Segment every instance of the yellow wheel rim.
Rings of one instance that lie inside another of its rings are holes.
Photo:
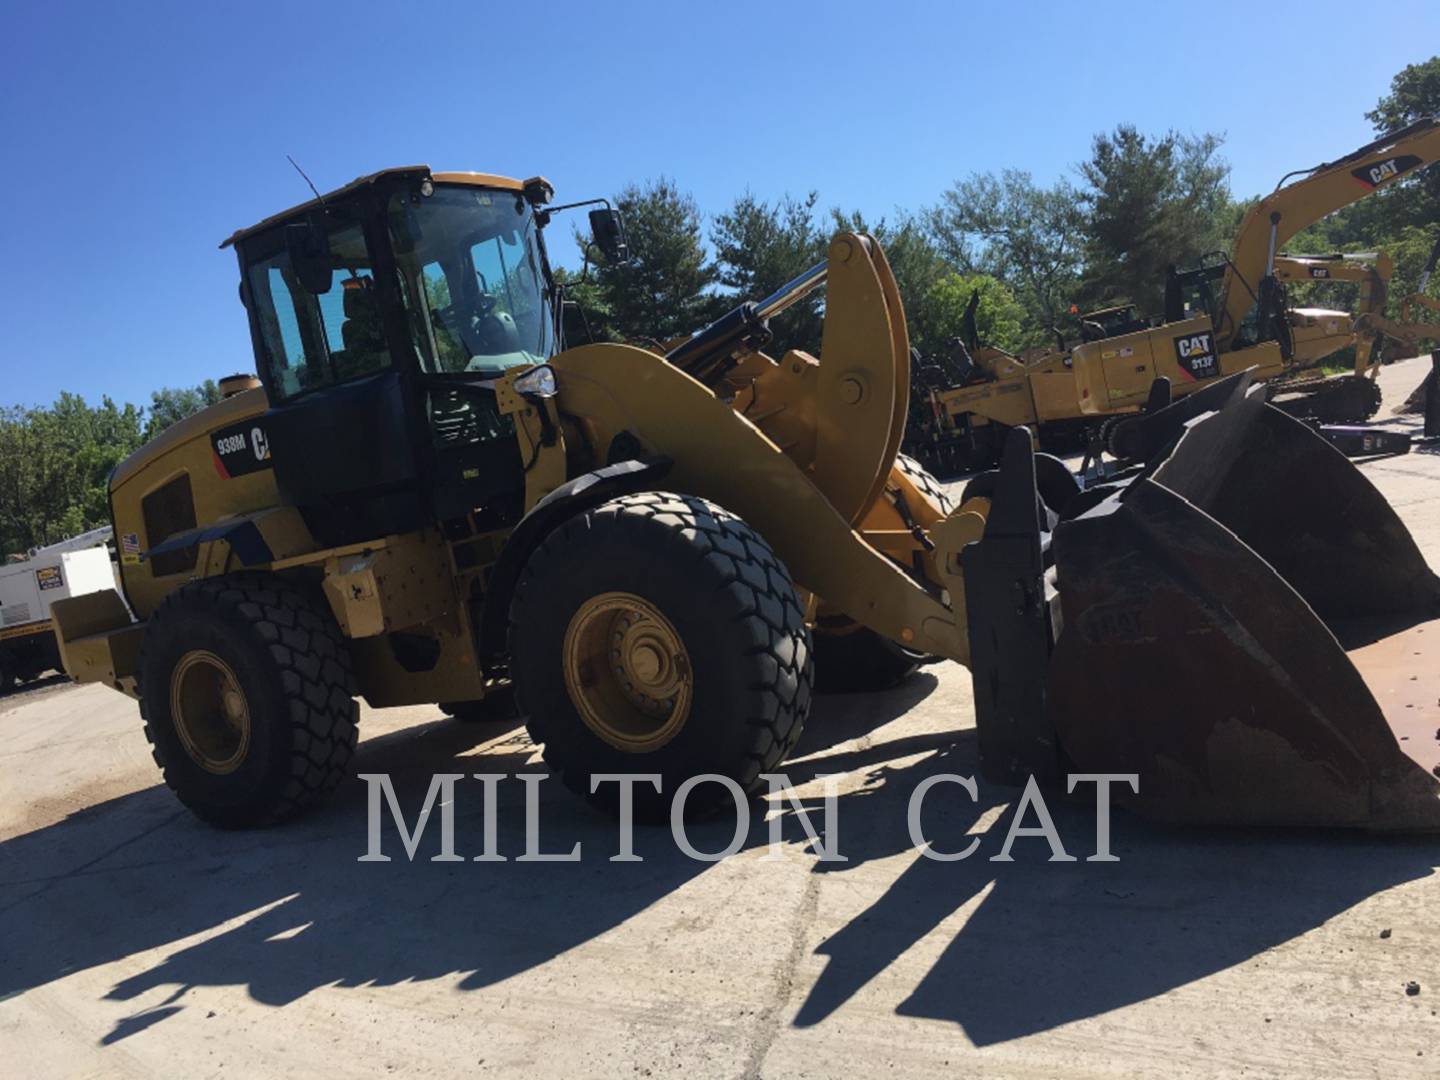
[[[640,753],[656,750],[671,741],[686,723],[693,698],[693,671],[681,638],[667,618],[646,600],[627,592],[609,592],[592,597],[572,616],[564,638],[564,675],[568,692],[585,725],[609,744],[625,752]]]
[[[192,650],[182,656],[173,671],[170,686],[171,713],[178,736],[190,758],[207,771],[219,775],[232,773],[246,757],[250,741],[251,723],[247,699],[232,668],[214,653],[204,650]]]

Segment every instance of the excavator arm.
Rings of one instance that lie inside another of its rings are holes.
[[[1221,351],[1229,349],[1248,311],[1264,294],[1267,281],[1276,281],[1275,260],[1282,244],[1310,224],[1440,159],[1440,118],[1429,117],[1382,137],[1335,161],[1317,166],[1292,183],[1286,183],[1294,174],[1283,178],[1279,187],[1252,207],[1241,224],[1227,270],[1216,334]]]

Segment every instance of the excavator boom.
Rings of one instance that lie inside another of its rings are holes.
[[[1285,184],[1295,172],[1284,178],[1274,192],[1258,201],[1245,216],[1237,235],[1226,274],[1220,313],[1215,330],[1220,349],[1228,349],[1248,312],[1261,296],[1262,280],[1274,276],[1274,260],[1285,242],[1307,226],[1440,159],[1440,118],[1428,117],[1374,141],[1337,160],[1317,166],[1292,183]]]

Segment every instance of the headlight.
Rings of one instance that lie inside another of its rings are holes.
[[[547,364],[536,367],[513,381],[513,390],[522,395],[549,398],[557,395],[557,385],[553,368]]]

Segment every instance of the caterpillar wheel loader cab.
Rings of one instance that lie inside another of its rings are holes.
[[[1440,782],[1405,757],[1383,713],[1394,687],[1349,662],[1328,627],[1331,600],[1431,630],[1439,588],[1396,518],[1344,457],[1252,396],[1237,394],[1156,434],[1155,470],[1124,488],[1085,492],[1021,433],[998,474],[953,507],[924,472],[899,454],[908,403],[910,349],[896,282],[873,239],[841,232],[823,265],[662,351],[612,343],[561,348],[543,240],[549,185],[417,168],[381,172],[233,236],[261,382],[172,427],[115,469],[109,494],[132,619],[114,591],[70,599],[53,611],[67,671],[136,696],[164,778],[200,817],[227,827],[273,823],[306,808],[338,784],[356,744],[357,694],[376,706],[444,702],[475,712],[510,688],[548,764],[578,794],[613,808],[621,796],[609,773],[658,776],[634,789],[638,814],[662,815],[681,784],[710,773],[747,792],[793,748],[808,715],[817,669],[881,687],[933,656],[973,668],[983,766],[989,774],[1137,771],[1137,809],[1183,820],[1256,820],[1424,828],[1440,823]],[[1245,484],[1267,485],[1266,461],[1304,471],[1328,502],[1289,507],[1284,543],[1268,545],[1272,520],[1245,518]],[[767,357],[768,319],[823,283],[828,290],[821,353]],[[1395,568],[1375,612],[1332,580],[1347,563]],[[696,786],[687,805],[696,812],[730,796],[717,783]],[[1435,688],[1426,682],[1414,717],[1434,726]],[[599,211],[599,230],[617,240],[614,218]]]

